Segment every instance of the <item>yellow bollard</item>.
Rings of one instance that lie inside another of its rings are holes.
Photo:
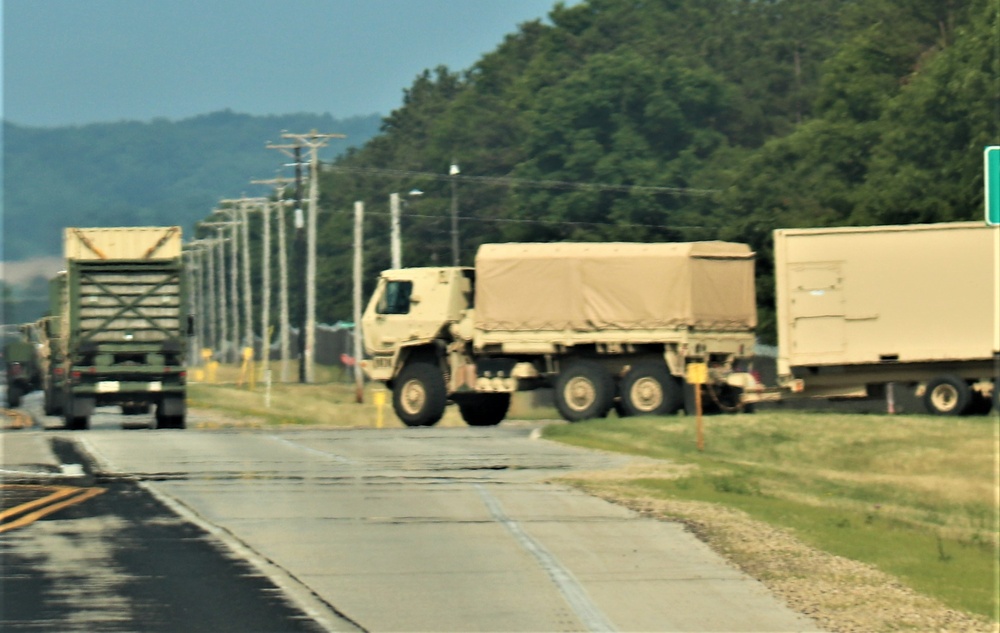
[[[215,360],[212,360],[207,363],[206,368],[206,381],[210,384],[214,384],[216,383],[218,367],[219,367],[219,362]]]
[[[383,428],[384,422],[384,409],[386,402],[386,391],[382,390],[375,390],[373,393],[373,398],[376,409],[376,427],[380,429]]]
[[[255,374],[254,351],[252,347],[244,347],[242,350],[242,363],[237,386],[242,386],[245,380],[247,381],[249,390],[254,390],[256,377]]]

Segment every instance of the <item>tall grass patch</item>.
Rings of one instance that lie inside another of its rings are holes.
[[[826,551],[874,565],[916,589],[961,610],[997,618],[998,509],[997,504],[997,424],[989,418],[949,419],[919,416],[890,416],[789,412],[764,412],[754,415],[705,417],[706,451],[697,451],[693,417],[610,420],[546,427],[545,436],[571,444],[652,457],[692,466],[685,477],[642,478],[616,482],[617,486],[631,486],[637,494],[717,503],[743,510],[752,517],[793,531],[801,540]]]

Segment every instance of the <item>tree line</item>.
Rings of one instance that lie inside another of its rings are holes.
[[[427,70],[405,92],[404,104],[383,120],[381,134],[333,162],[322,176],[318,310],[322,321],[350,316],[351,202],[367,201],[366,278],[369,285],[389,263],[388,193],[421,190],[404,208],[404,265],[450,264],[449,213],[454,183],[459,208],[462,264],[471,265],[478,244],[494,241],[664,241],[722,239],[749,243],[758,252],[758,295],[764,340],[773,341],[773,268],[770,233],[774,228],[974,220],[982,217],[982,149],[1000,139],[1000,66],[998,8],[991,0],[588,0],[570,7],[556,5],[548,23],[528,22],[466,71]],[[459,177],[447,177],[452,163],[460,167]]]

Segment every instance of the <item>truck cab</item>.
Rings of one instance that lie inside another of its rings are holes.
[[[474,293],[474,273],[471,268],[457,267],[390,269],[381,274],[375,291],[365,310],[362,321],[364,349],[372,358],[361,363],[365,372],[373,380],[390,381],[394,374],[394,369],[402,365],[400,356],[417,353],[422,349],[432,348],[445,338],[453,338],[458,331],[467,330],[471,338],[471,315]]]

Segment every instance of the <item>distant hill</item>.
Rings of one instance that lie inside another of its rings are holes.
[[[264,148],[267,141],[281,142],[281,131],[302,132],[313,130],[347,134],[345,141],[333,141],[321,157],[328,160],[352,147],[359,147],[380,131],[380,115],[336,119],[328,114],[295,114],[271,116],[254,116],[225,110],[182,120],[157,119],[147,122],[128,121],[53,128],[28,127],[3,122],[3,260],[14,261],[59,254],[63,226],[125,226],[179,224],[189,230],[194,221],[204,218],[221,198],[270,193],[248,181],[273,177],[288,159],[282,153]]]

